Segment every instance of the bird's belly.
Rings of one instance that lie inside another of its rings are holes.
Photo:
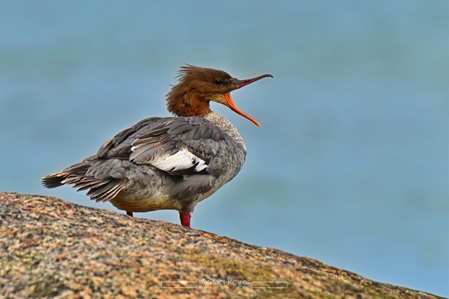
[[[113,199],[111,201],[112,204],[119,209],[131,212],[145,212],[157,210],[168,209],[179,209],[177,202],[169,197],[167,190],[158,190],[142,188],[133,188],[131,189],[127,189],[121,192]]]

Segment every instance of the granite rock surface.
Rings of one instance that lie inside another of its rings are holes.
[[[280,250],[255,246],[211,233],[185,228],[176,224],[129,217],[118,212],[81,206],[53,197],[34,195],[0,192],[0,298],[286,298],[355,298],[359,299],[378,298],[442,298],[434,295],[397,286],[372,281],[354,273],[326,265],[316,260],[291,254]]]

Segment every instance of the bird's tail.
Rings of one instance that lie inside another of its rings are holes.
[[[59,172],[45,176],[41,180],[42,185],[47,188],[55,188],[61,186],[65,184],[70,184],[75,183],[83,178],[90,167],[90,162],[89,164],[87,160],[73,165]]]
[[[42,185],[47,188],[55,188],[63,185],[65,183],[61,183],[68,177],[68,174],[67,173],[59,172],[57,173],[51,174],[44,177],[41,180]]]
[[[73,165],[59,172],[45,176],[41,180],[43,186],[47,188],[53,188],[65,185],[71,185],[79,191],[89,189],[87,195],[92,199],[98,201],[107,201],[113,198],[125,187],[124,180],[114,178],[110,176],[102,177],[101,178],[92,176],[87,174],[95,160],[94,156],[88,158],[81,162]]]

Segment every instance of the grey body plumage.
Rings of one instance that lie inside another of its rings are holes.
[[[244,162],[246,155],[246,150],[243,140],[235,127],[223,117],[212,112],[204,117],[182,117],[148,118],[119,133],[100,147],[97,154],[65,169],[42,179],[44,186],[51,188],[70,183],[79,190],[89,190],[86,194],[96,201],[110,201],[120,209],[137,212],[143,212],[162,209],[176,209],[183,213],[191,213],[198,202],[209,196],[238,173]],[[186,157],[187,162],[179,169],[169,163],[157,167],[157,162],[184,151],[193,155]],[[198,171],[194,168],[200,163],[193,158],[198,158],[205,162],[204,168]]]

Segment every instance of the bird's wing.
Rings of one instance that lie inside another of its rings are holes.
[[[220,149],[220,142],[225,140],[226,136],[219,128],[202,118],[150,118],[142,121],[132,127],[121,132],[102,146],[98,152],[98,157],[126,159],[137,164],[149,164],[172,175],[181,175],[199,173],[207,170],[211,161],[217,154]]]
[[[150,127],[162,119],[163,118],[154,117],[152,118],[148,118],[141,121],[129,128],[124,130],[117,134],[112,138],[105,142],[100,148],[97,153],[98,157],[102,157],[106,158],[108,157],[113,158],[124,159],[128,159],[130,147],[129,146],[131,142],[137,139],[136,134],[138,132],[145,129],[146,127]]]

